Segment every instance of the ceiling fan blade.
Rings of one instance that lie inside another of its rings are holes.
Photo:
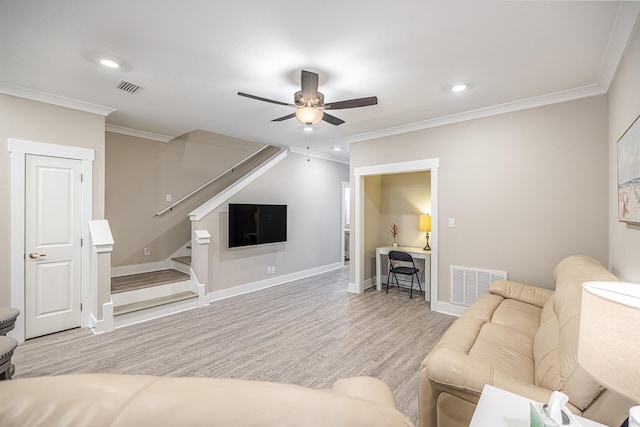
[[[329,114],[325,112],[324,113],[322,119],[324,121],[337,126],[342,124],[346,122],[345,121]]]
[[[291,114],[278,118],[272,120],[272,122],[278,122],[286,120],[292,118],[296,116],[295,113],[291,113]]]
[[[318,88],[318,81],[319,79],[318,74],[309,71],[303,70],[301,72],[301,90],[303,94],[304,99],[308,101],[309,99],[313,100],[313,99],[317,98]]]
[[[376,95],[371,97],[368,97],[348,100],[336,102],[329,103],[324,105],[324,109],[342,109],[355,108],[373,105],[375,105],[378,103]]]
[[[279,105],[296,107],[295,106],[295,105],[269,99],[249,94],[241,92],[236,93],[240,96],[241,96],[261,101]]]

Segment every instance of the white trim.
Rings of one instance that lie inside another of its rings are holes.
[[[86,148],[66,146],[9,138],[8,143],[8,150],[11,154],[11,223],[10,254],[11,306],[20,310],[23,315],[17,318],[15,328],[12,335],[20,342],[25,341],[25,318],[24,314],[25,300],[25,275],[24,271],[25,237],[25,168],[26,154],[67,158],[80,160],[83,175],[82,196],[82,240],[88,243],[83,245],[81,266],[82,270],[82,298],[83,309],[81,313],[81,327],[91,326],[93,313],[91,301],[92,295],[97,295],[97,283],[92,281],[90,268],[91,252],[90,238],[88,222],[92,219],[93,214],[92,210],[93,190],[92,186],[94,150]]]
[[[174,139],[174,137],[145,131],[129,128],[119,126],[107,123],[105,126],[105,131],[130,136],[166,143]]]
[[[365,282],[364,277],[363,249],[362,244],[364,233],[364,176],[424,171],[430,171],[431,205],[432,227],[431,238],[432,246],[431,257],[430,298],[432,310],[439,311],[445,308],[438,300],[438,234],[438,181],[439,158],[434,158],[403,162],[359,167],[354,168],[355,188],[355,219],[352,229],[355,233],[354,238],[355,245],[354,256],[355,283],[349,283],[347,291],[355,293],[363,293],[369,280]],[[425,299],[429,301],[429,297],[425,294]]]
[[[301,279],[327,272],[339,269],[343,267],[341,262],[330,264],[280,276],[243,285],[217,291],[209,293],[207,297],[210,302],[216,301],[237,296],[256,291],[285,284],[295,280]]]
[[[48,93],[0,82],[0,93],[26,99],[77,110],[100,115],[107,116],[116,110],[116,109],[99,105],[77,100]]]
[[[204,230],[198,229],[199,230],[194,230],[195,239],[196,243],[201,245],[204,244],[209,244],[211,240],[211,236],[208,230]]]
[[[340,240],[340,260],[343,267],[345,263],[345,251],[346,247],[345,243],[346,221],[346,194],[346,190],[350,188],[350,183],[343,181],[341,184],[342,191],[341,192],[341,217]]]
[[[639,21],[640,11],[640,2],[631,2],[623,1],[620,2],[616,19],[601,67],[597,81],[599,85],[607,92],[621,62],[623,56],[630,43]]]
[[[288,151],[285,150],[279,153],[267,162],[221,192],[211,199],[206,202],[196,209],[189,213],[190,221],[199,221],[215,209],[223,204],[232,197],[257,179],[281,161],[287,157]]]
[[[351,136],[344,138],[344,142],[351,143],[358,142],[396,135],[467,121],[482,118],[528,109],[553,104],[605,94],[607,90],[597,85],[591,85],[578,88],[554,93],[517,101],[509,102],[456,114],[434,118],[399,126]]]
[[[172,267],[172,261],[170,256],[167,260],[150,263],[141,264],[124,266],[116,267],[111,268],[111,277],[115,277],[134,274],[150,272],[165,269]]]
[[[322,159],[344,164],[349,164],[349,160],[342,159],[318,152],[299,147],[294,146],[290,146],[289,149],[292,153],[298,154],[314,158]]]
[[[91,315],[91,321],[89,325],[91,329],[93,334],[96,335],[108,332],[112,332],[114,328],[113,303],[111,300],[108,302],[103,304],[103,320],[100,321],[96,320],[93,313]]]

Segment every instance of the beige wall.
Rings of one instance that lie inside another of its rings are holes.
[[[342,198],[342,181],[348,181],[348,165],[314,158],[308,161],[306,156],[290,153],[286,158],[229,200],[229,203],[287,204],[288,208],[287,242],[228,249],[228,203],[224,204],[204,219],[195,224],[195,228],[208,230],[212,237],[209,249],[210,263],[209,275],[210,281],[205,289],[208,293],[297,273],[331,265],[341,262],[341,240],[343,236],[341,226]],[[267,275],[267,267],[276,267],[275,275]]]
[[[430,173],[426,171],[407,173],[365,176],[364,181],[365,218],[364,235],[364,259],[363,266],[366,278],[372,278],[375,274],[375,249],[380,246],[392,245],[393,239],[389,229],[394,222],[398,227],[397,243],[401,246],[418,247],[422,248],[425,244],[425,233],[418,230],[418,218],[420,214],[431,213],[431,202]],[[382,272],[386,271],[385,265]]]
[[[188,218],[189,213],[214,195],[218,189],[214,186],[208,187],[161,216],[156,216],[157,213],[191,192],[265,145],[202,131],[195,131],[166,143],[108,132],[106,136],[107,171],[106,180],[106,217],[110,223],[115,242],[111,266],[118,267],[145,264],[164,261],[190,240],[191,223]],[[144,256],[144,246],[149,246],[150,255]],[[166,202],[166,194],[172,194],[172,202]]]
[[[352,144],[350,148],[352,178],[354,168],[433,158],[440,159],[438,192],[439,208],[439,245],[438,286],[441,301],[449,301],[449,266],[455,265],[508,271],[512,280],[523,281],[550,288],[553,284],[552,273],[557,262],[567,255],[585,252],[607,263],[607,98],[603,95],[389,137]],[[447,218],[455,218],[456,228],[447,228]],[[355,271],[352,263],[351,281],[355,281]]]
[[[105,154],[104,149],[105,121],[103,116],[98,115],[0,94],[0,139],[4,145],[0,153],[0,227],[3,238],[0,247],[0,306],[10,304],[10,216],[11,156],[7,149],[8,138],[12,138],[45,143],[87,148],[95,150],[95,159],[93,163],[93,219],[104,219],[104,176]],[[98,289],[100,304],[108,300],[110,290]]]
[[[640,114],[640,33],[637,29],[628,48],[609,91],[609,208],[609,261],[611,271],[623,280],[636,282],[640,283],[640,226],[618,222],[617,183],[617,142],[625,131]]]
[[[380,235],[378,245],[390,245],[393,241],[390,232],[390,223],[395,223],[398,227],[397,243],[401,246],[416,247],[424,247],[426,241],[424,232],[419,231],[418,226],[419,215],[431,212],[431,201],[430,194],[431,190],[430,171],[417,172],[385,175],[381,176],[382,194],[382,224],[388,226],[380,229]]]

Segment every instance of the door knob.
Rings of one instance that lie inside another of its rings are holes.
[[[33,252],[29,254],[29,257],[32,259],[36,259],[40,257],[44,257],[47,255],[45,254],[41,254],[34,252]]]

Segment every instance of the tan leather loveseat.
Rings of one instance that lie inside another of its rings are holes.
[[[585,281],[604,280],[618,280],[599,261],[587,256],[571,256],[561,261],[554,270],[555,291],[515,282],[502,280],[492,283],[488,294],[478,298],[450,328],[422,363],[419,381],[419,399],[420,427],[449,427],[468,426],[484,385],[489,384],[540,402],[547,402],[552,391],[559,390],[569,396],[569,408],[575,413],[607,425],[620,426],[624,420],[631,404],[612,392],[602,389],[577,363],[577,352],[582,285]]]
[[[370,377],[357,377],[338,380],[330,390],[317,390],[286,384],[237,380],[233,379],[164,377],[100,374],[82,374],[8,380],[0,382],[0,426],[60,427],[65,426],[158,427],[173,426],[253,426],[390,426],[407,427],[413,424],[396,409],[393,393],[384,382]]]

